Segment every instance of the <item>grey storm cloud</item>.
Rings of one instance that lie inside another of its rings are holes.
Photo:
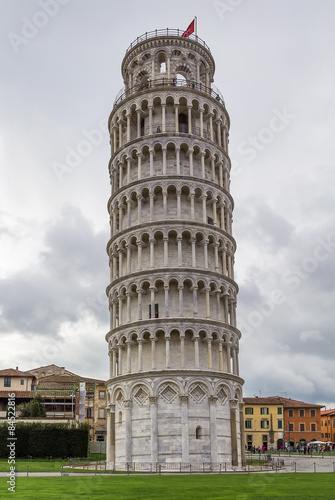
[[[103,232],[95,233],[90,224],[83,216],[78,208],[69,205],[62,210],[58,219],[52,223],[46,224],[47,228],[44,239],[44,249],[40,254],[39,264],[33,269],[27,268],[0,281],[1,312],[1,330],[6,332],[15,331],[32,334],[39,334],[45,336],[57,334],[63,322],[76,322],[85,314],[93,314],[100,322],[105,322],[107,318],[107,299],[104,292],[107,282],[105,272],[108,260],[105,250],[107,235]]]

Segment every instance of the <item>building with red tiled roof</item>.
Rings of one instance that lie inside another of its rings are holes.
[[[34,398],[34,392],[36,381],[35,376],[19,370],[18,367],[16,369],[10,368],[0,370],[0,418],[6,418],[7,407],[9,394],[15,394],[15,400],[16,406],[24,402],[25,403]]]
[[[325,406],[295,400],[288,398],[282,398],[284,406],[284,416],[286,440],[288,444],[288,447],[294,448],[298,447],[303,449],[310,441],[315,440],[317,441],[321,440],[321,409]]]
[[[321,411],[322,405],[313,404],[278,396],[272,396],[270,397],[259,397],[243,398],[244,403],[245,433],[245,443],[248,449],[254,446],[269,449],[269,448],[280,449],[284,446],[294,448],[298,447],[303,448],[312,440],[321,440]]]
[[[62,367],[53,364],[29,370],[29,373],[34,373],[38,380],[36,392],[42,396],[46,410],[47,416],[55,418],[72,418],[76,420],[88,422],[90,428],[90,441],[105,441],[107,429],[107,417],[106,413],[107,397],[105,383],[103,380],[81,376],[69,371]],[[82,406],[80,404],[80,385],[84,384],[85,395]]]
[[[23,402],[29,402],[37,394],[42,396],[48,418],[57,419],[71,419],[79,421],[86,421],[90,427],[90,441],[105,441],[107,428],[107,417],[106,413],[107,397],[105,381],[98,379],[80,376],[54,364],[51,364],[23,372],[12,368],[0,370],[0,418],[6,418],[8,399],[8,393],[15,393],[16,406]],[[83,404],[79,405],[80,393],[80,384],[84,392]]]
[[[330,410],[325,410],[321,411],[321,441],[335,443],[335,409],[328,409]]]

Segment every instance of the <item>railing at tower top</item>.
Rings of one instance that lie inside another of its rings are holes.
[[[183,33],[185,33],[185,30],[176,29],[172,29],[166,28],[167,29],[152,30],[154,31],[147,32],[140,36],[135,39],[130,45],[125,52],[127,53],[138,44],[144,41],[152,38],[161,37],[173,36],[174,37],[182,37]],[[210,52],[210,49],[206,43],[201,38],[194,34],[192,34],[184,38],[184,40],[191,40],[196,42],[206,48],[206,50]]]
[[[165,87],[182,87],[203,92],[209,95],[214,98],[218,101],[225,107],[225,103],[221,92],[216,88],[208,87],[201,83],[196,82],[193,80],[187,80],[174,78],[170,79],[162,77],[162,78],[153,80],[149,80],[144,83],[138,84],[126,90],[124,87],[120,90],[113,104],[113,108],[126,98],[135,93],[139,92],[143,90],[149,90],[154,88]]]

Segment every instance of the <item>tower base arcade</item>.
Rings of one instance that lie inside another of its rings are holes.
[[[238,466],[244,463],[244,448],[241,432],[243,420],[241,397],[242,380],[237,375],[227,374],[221,376],[216,372],[208,372],[205,376],[203,371],[187,370],[187,372],[166,370],[124,376],[109,380],[107,385],[110,399],[108,413],[109,439],[107,443],[107,461],[111,469],[117,464],[152,464],[163,463],[180,464],[205,463],[214,465],[223,463],[233,466]]]

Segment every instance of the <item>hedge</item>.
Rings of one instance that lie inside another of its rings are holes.
[[[47,456],[58,457],[87,457],[89,442],[89,426],[85,423],[76,426],[69,424],[65,424],[34,422],[17,422],[15,425],[15,454],[16,458],[26,458],[29,456],[36,458],[43,458]],[[9,451],[8,445],[11,441],[7,439],[11,437],[8,432],[8,425],[6,421],[5,423],[0,424],[0,457],[8,457]]]

